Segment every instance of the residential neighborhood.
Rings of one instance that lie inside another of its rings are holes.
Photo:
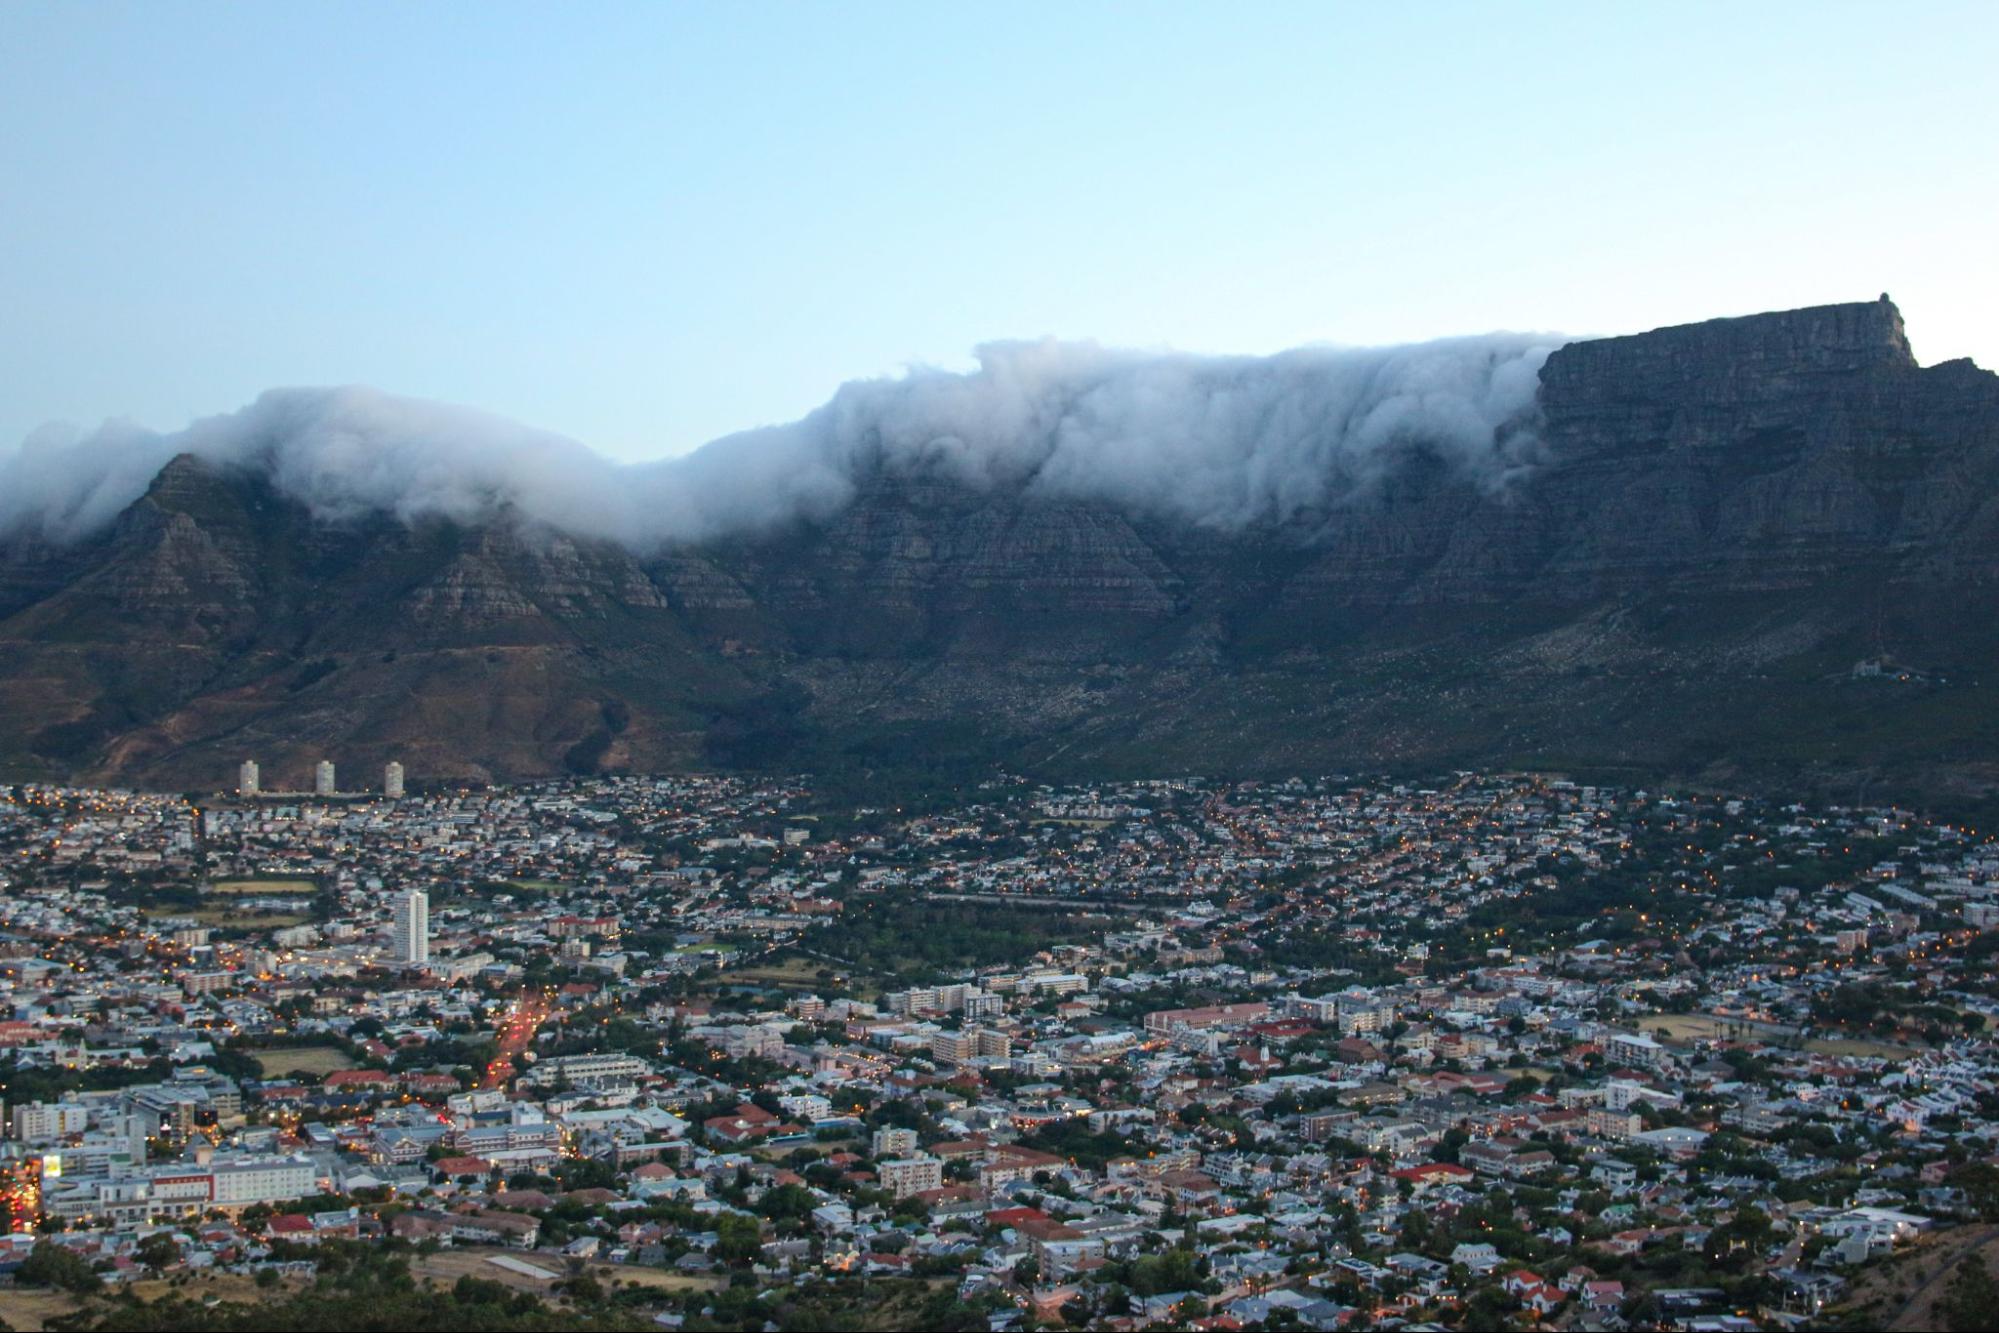
[[[806,1308],[863,1327],[1760,1329],[1881,1326],[1916,1298],[1889,1277],[1979,1250],[1997,1219],[1999,842],[1907,811],[1590,786],[1540,775],[1453,773],[1426,785],[1363,776],[1236,784],[1188,778],[1060,788],[1001,778],[922,808],[836,804],[800,780],[609,778],[320,796],[249,791],[185,797],[24,785],[0,801],[0,1073],[5,1079],[0,1305],[60,1268],[93,1293],[232,1278],[280,1294],[360,1250],[407,1257],[423,1279],[493,1281],[564,1310],[656,1328],[760,1327]]]

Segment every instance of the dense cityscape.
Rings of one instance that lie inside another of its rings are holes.
[[[300,3],[0,3],[0,305],[0,1197],[0,1333],[1999,1333],[1999,264],[1992,261],[1999,4],[1146,4]]]
[[[368,791],[342,791],[324,763],[306,792],[271,792],[247,762],[231,792],[196,798],[28,784],[0,791],[0,1040],[6,1124],[0,1316],[14,1326],[194,1327],[240,1308],[250,1328],[302,1298],[443,1302],[534,1327],[1857,1329],[1911,1316],[1945,1327],[1983,1297],[1968,1258],[1993,1243],[1999,1212],[1999,989],[1999,842],[1910,812],[1595,786],[1524,773],[1232,783],[1188,778],[1064,788],[998,778],[922,808],[840,806],[803,779],[599,778],[499,787],[429,786],[392,765]]]

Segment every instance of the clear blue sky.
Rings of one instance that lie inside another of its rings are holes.
[[[0,20],[0,442],[45,421],[129,416],[159,428],[240,405],[266,386],[354,382],[480,406],[633,457],[680,451],[730,430],[802,414],[846,379],[922,361],[955,366],[978,341],[1052,334],[1140,346],[1257,353],[1308,342],[1377,343],[1504,328],[1598,333],[1892,292],[1925,362],[1966,354],[1999,365],[1999,3],[1179,4],[37,4],[8,0]]]

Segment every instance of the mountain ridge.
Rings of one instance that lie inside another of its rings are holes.
[[[1498,485],[1447,466],[1419,440],[1398,444],[1366,491],[1309,532],[1269,526],[1231,533],[1084,501],[878,470],[837,513],[764,532],[644,553],[501,518],[321,521],[252,472],[176,457],[105,533],[68,547],[19,536],[0,545],[0,763],[16,774],[215,788],[248,756],[281,773],[326,757],[366,769],[396,756],[417,776],[495,778],[555,772],[761,766],[944,771],[1001,763],[1063,773],[1198,769],[1247,773],[1495,765],[1893,788],[1954,797],[1985,792],[1999,774],[1999,681],[1982,679],[1999,645],[1999,378],[1962,361],[1921,368],[1887,299],[1687,325],[1557,348],[1540,370],[1538,453],[1525,474]]]

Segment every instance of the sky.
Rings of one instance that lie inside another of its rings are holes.
[[[42,424],[128,418],[162,430],[241,406],[271,387],[355,384],[476,407],[578,439],[619,460],[672,456],[735,430],[800,417],[846,381],[926,365],[966,368],[980,343],[1055,336],[1121,347],[1261,355],[1304,344],[1374,345],[1499,330],[1618,333],[1709,317],[1893,294],[1924,363],[1965,355],[1999,367],[1999,100],[1989,89],[1999,45],[1999,3],[1345,4],[316,4],[9,3],[0,25],[0,450]]]

